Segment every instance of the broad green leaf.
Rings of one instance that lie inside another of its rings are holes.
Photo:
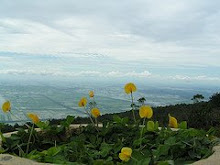
[[[43,130],[48,128],[49,124],[49,121],[44,121],[46,122],[41,121],[35,124],[39,127],[39,128]]]
[[[159,145],[156,151],[156,156],[158,156],[158,157],[162,155],[167,155],[170,148],[170,146],[168,145]]]
[[[149,164],[151,160],[151,158],[145,158],[135,163],[137,165],[149,165]]]
[[[52,147],[47,150],[47,155],[50,156],[54,156],[58,154],[61,150],[61,148],[59,147]]]
[[[12,140],[20,140],[22,138],[16,134],[12,134],[10,138]]]
[[[112,145],[105,143],[104,141],[101,145],[100,151],[100,155],[103,157],[106,157],[112,149]]]
[[[147,130],[150,131],[154,131],[154,126],[155,126],[153,121],[148,121],[147,124]]]
[[[154,130],[158,130],[159,126],[159,122],[157,120],[154,124]]]
[[[174,137],[170,137],[166,140],[165,140],[164,144],[172,146],[173,145],[176,143],[176,138]]]
[[[120,123],[121,122],[121,118],[117,115],[114,115],[113,117],[113,121],[117,123]]]
[[[178,127],[181,129],[187,129],[187,123],[188,122],[184,121],[180,123],[179,122]]]

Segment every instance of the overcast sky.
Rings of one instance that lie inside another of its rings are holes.
[[[34,74],[60,76],[78,76],[121,77],[126,77],[156,79],[160,80],[165,79],[188,81],[210,81],[219,84],[220,80],[220,1],[216,0],[184,0],[180,1],[174,0],[82,0],[40,0],[36,1],[24,0],[0,0],[0,75],[21,74]]]

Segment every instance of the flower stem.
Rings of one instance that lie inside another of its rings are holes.
[[[95,118],[96,125],[98,128],[98,120],[99,119]]]
[[[145,124],[146,118],[144,118],[142,126],[143,125],[142,129],[141,127],[140,139],[141,137],[142,138],[143,134],[143,131],[145,127]],[[141,140],[140,145],[141,148],[142,144],[142,139]]]
[[[84,109],[86,113],[90,119],[90,121],[91,121],[94,126],[95,124],[92,118],[91,117],[91,116],[88,111],[87,111],[85,107],[84,108]]]
[[[23,157],[25,154],[23,150],[20,146],[20,145],[17,144],[17,146],[19,150],[19,157]]]
[[[29,150],[29,145],[31,140],[32,132],[33,134],[34,125],[34,123],[31,128],[31,129],[28,141],[26,150],[26,154],[28,154]]]
[[[134,122],[136,122],[136,119],[134,109],[134,102],[133,93],[131,91],[131,96],[132,106],[132,110]]]
[[[84,109],[87,115],[89,116],[90,120],[95,128],[96,128],[97,131],[99,132],[97,128],[96,127],[94,122],[91,116],[88,111],[87,111],[85,107],[84,108]]]

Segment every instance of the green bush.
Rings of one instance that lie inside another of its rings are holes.
[[[3,142],[3,149],[2,153],[7,153],[14,154],[41,162],[55,163],[60,164],[97,164],[101,165],[108,164],[140,164],[144,162],[146,164],[153,164],[157,163],[162,164],[183,163],[191,162],[205,158],[212,154],[212,147],[216,144],[217,140],[213,140],[213,131],[208,131],[193,129],[186,129],[186,123],[178,124],[183,126],[178,131],[173,131],[169,128],[164,128],[158,129],[158,122],[148,121],[142,129],[140,126],[141,121],[139,119],[136,124],[129,124],[129,118],[121,118],[115,115],[112,122],[104,123],[102,128],[98,128],[98,131],[92,124],[85,127],[81,127],[77,129],[70,129],[70,124],[73,123],[74,117],[68,116],[66,120],[60,123],[61,126],[55,125],[51,125],[47,122],[41,122],[37,124],[44,131],[40,132],[33,131],[31,139],[30,148],[28,153],[25,152],[27,145],[27,141],[30,134],[31,128],[26,132],[23,128],[18,129],[18,133],[13,135],[9,138],[5,138],[5,142]],[[133,149],[132,158],[127,163],[120,160],[118,155],[123,147],[127,146]]]

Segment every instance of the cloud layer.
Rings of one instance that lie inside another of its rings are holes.
[[[169,78],[182,80],[195,79],[200,76],[211,77],[219,79],[220,75],[217,71],[220,67],[220,47],[220,40],[218,36],[220,36],[220,2],[216,0],[211,2],[204,0],[189,0],[181,1],[171,0],[165,1],[157,0],[153,1],[147,0],[124,0],[120,1],[116,0],[106,1],[84,0],[80,1],[72,0],[63,0],[33,1],[23,0],[17,1],[1,0],[0,13],[0,52],[15,52],[17,57],[10,58],[10,56],[0,56],[0,73],[14,73],[19,74],[23,73],[34,74],[36,71],[39,74],[62,74],[57,70],[44,68],[46,72],[37,70],[43,57],[53,56],[53,61],[48,60],[48,68],[58,68],[65,75],[78,73],[88,71],[89,69],[82,70],[82,64],[87,68],[92,58],[96,59],[97,66],[90,65],[90,71],[101,72],[97,74],[119,77],[126,75],[136,77],[147,77],[155,75],[160,75]],[[71,58],[71,62],[80,57],[84,57],[87,62],[76,63],[78,70],[64,59]],[[22,54],[33,56],[37,56],[41,59],[18,60],[23,59]],[[57,58],[62,61],[61,57],[65,63],[57,62]],[[125,66],[126,64],[131,66],[130,68]],[[104,71],[99,70],[104,67]],[[14,62],[15,59],[20,62]]]

